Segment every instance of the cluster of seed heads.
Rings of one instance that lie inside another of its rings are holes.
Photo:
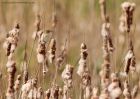
[[[62,94],[62,90],[59,86],[55,84],[56,85],[52,85],[52,87],[46,91],[45,95],[46,93],[46,95],[45,99],[59,99],[59,98]]]
[[[48,57],[47,54],[47,38],[49,33],[53,33],[50,30],[44,31],[40,29],[41,20],[40,15],[37,15],[37,19],[35,23],[36,27],[36,31],[33,34],[33,36],[34,40],[38,39],[37,48],[37,62],[43,66],[43,74],[46,74],[48,68],[45,68],[45,64],[47,63],[47,57],[51,64],[56,62],[57,63],[53,65],[57,65],[56,70],[56,74],[54,78],[54,81],[51,86],[45,93],[42,88],[37,86],[38,84],[37,79],[35,78],[28,78],[26,50],[25,53],[23,65],[23,83],[20,89],[21,75],[17,75],[17,77],[16,81],[14,81],[16,70],[16,63],[13,58],[14,53],[17,46],[18,41],[19,37],[19,26],[17,23],[15,26],[7,35],[6,41],[4,42],[4,46],[8,60],[6,65],[8,74],[8,87],[6,95],[6,99],[17,99],[19,89],[21,92],[19,96],[19,99],[72,99],[71,90],[72,92],[73,82],[73,74],[74,68],[71,64],[66,64],[65,68],[63,71],[61,76],[64,83],[63,89],[61,89],[61,87],[56,84],[56,80],[58,69],[57,67],[59,67],[62,65],[64,58],[66,54],[66,46],[63,46],[62,50],[59,56],[56,59],[56,40],[53,38],[51,38],[49,45]],[[114,48],[111,36],[110,29],[110,24],[109,19],[106,14],[105,0],[100,0],[101,14],[102,19],[103,21],[101,33],[103,41],[103,62],[102,67],[100,72],[101,82],[101,91],[99,94],[99,88],[96,87],[92,88],[92,85],[90,73],[87,64],[87,56],[88,58],[87,48],[86,44],[82,43],[81,45],[80,54],[80,58],[78,63],[78,67],[77,74],[78,74],[80,78],[81,98],[86,99],[120,99],[123,94],[124,99],[133,99],[136,97],[138,90],[138,85],[135,85],[131,91],[128,80],[126,77],[122,88],[121,84],[121,80],[119,76],[119,73],[112,73],[111,75],[111,64],[110,55],[114,50]],[[135,3],[125,2],[121,5],[122,9],[122,14],[120,24],[120,30],[123,32],[130,32],[131,26],[133,22],[133,13],[135,9]],[[124,61],[124,72],[127,76],[129,72],[130,71],[135,72],[136,70],[136,65],[135,67],[136,62],[134,53],[133,48],[132,40],[129,38],[130,39],[129,44],[129,48]],[[53,22],[52,27],[55,33],[56,23],[57,25],[56,12],[53,16]]]
[[[16,24],[12,30],[7,34],[6,41],[5,41],[3,46],[6,51],[6,52],[8,59],[6,66],[7,67],[8,77],[8,87],[6,97],[7,95],[7,99],[14,99],[15,95],[14,97],[14,93],[15,91],[14,86],[18,86],[16,85],[14,85],[14,81],[16,70],[16,63],[13,58],[14,53],[18,42],[19,36],[19,24]]]
[[[112,73],[111,78],[110,75],[111,71],[110,62],[110,52],[113,52],[114,48],[113,49],[113,45],[110,34],[110,24],[108,18],[106,14],[105,4],[105,0],[100,0],[101,12],[102,19],[104,23],[103,22],[102,28],[101,35],[102,33],[103,43],[103,47],[104,61],[102,65],[102,69],[100,73],[101,79],[102,90],[100,95],[99,99],[119,99],[123,92],[125,99],[132,99],[131,97],[136,95],[133,94],[132,96],[131,94],[128,82],[125,82],[124,85],[124,91],[122,87],[121,88],[121,83],[117,74],[116,73]],[[135,6],[135,4],[134,3],[124,2],[122,5],[123,12],[122,17],[123,17],[123,21],[121,20],[120,28],[124,30],[122,31],[130,32],[130,26],[132,25],[133,17],[133,13]],[[129,70],[135,71],[135,56],[133,51],[133,47],[131,39],[129,38],[130,39],[129,44],[129,49],[127,54],[125,58],[125,65],[124,70],[125,74],[128,74]],[[137,90],[137,87],[133,89],[135,89]],[[134,91],[135,94],[137,91]],[[97,96],[96,94],[95,96]],[[94,90],[93,91],[94,93]]]
[[[31,88],[32,82],[33,81],[29,80],[24,84],[22,85],[21,90],[21,99],[26,99]]]
[[[101,82],[102,88],[107,88],[108,84],[109,86],[110,80],[110,67],[111,69],[110,64],[110,53],[112,53],[114,49],[112,41],[110,34],[110,24],[108,20],[104,23],[103,23],[101,32],[103,40],[103,55],[104,61],[102,65],[102,69],[100,73],[101,78]]]
[[[38,63],[43,64],[45,60],[46,54],[46,47],[47,39],[46,41],[47,36],[47,32],[42,30],[41,30],[40,26],[41,22],[40,15],[38,15],[36,21],[36,30],[33,34],[33,38],[35,39],[38,38],[37,54],[37,57]]]
[[[101,83],[103,88],[106,88],[108,85],[110,81],[110,52],[112,52],[114,48],[113,47],[112,41],[110,36],[109,27],[110,29],[110,23],[106,22],[108,23],[103,23],[101,32],[103,40],[103,55],[104,61],[102,65],[102,69],[100,73],[101,79]],[[111,43],[108,42],[110,42],[111,40]]]
[[[37,79],[30,79],[26,82],[28,83],[23,84],[21,88],[21,99],[28,99],[26,98],[31,99],[41,99],[43,96],[43,91],[41,87],[38,88],[37,85]]]
[[[129,47],[128,51],[125,57],[124,63],[125,67],[124,65],[124,72],[126,76],[129,72],[130,71],[135,72],[136,68],[135,66],[136,62],[135,61],[135,57],[133,49],[132,39],[130,35],[129,34],[131,27],[131,26],[133,22],[133,15],[135,8],[135,3],[125,2],[124,3],[123,2],[121,6],[122,8],[122,12],[123,12],[121,17],[120,26],[120,30],[123,32],[127,32],[128,38],[129,42],[128,40],[129,46],[127,47]]]

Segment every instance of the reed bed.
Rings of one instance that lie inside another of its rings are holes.
[[[3,47],[5,52],[5,60],[7,61],[4,65],[2,69],[6,67],[6,72],[0,72],[0,81],[2,85],[0,85],[0,99],[139,99],[139,88],[140,84],[139,77],[139,71],[136,70],[136,57],[134,47],[134,40],[133,36],[134,24],[134,14],[136,6],[137,5],[133,2],[124,1],[120,6],[121,10],[119,29],[121,34],[121,36],[124,40],[121,45],[125,45],[127,49],[125,57],[122,61],[121,68],[118,70],[117,64],[114,64],[112,58],[116,54],[115,52],[117,49],[113,39],[111,28],[111,19],[108,14],[106,2],[108,0],[99,0],[100,12],[101,19],[100,34],[102,41],[102,45],[99,46],[102,50],[102,60],[101,67],[98,73],[95,78],[89,65],[89,60],[91,56],[88,49],[89,45],[84,38],[78,50],[80,54],[76,60],[72,59],[75,62],[71,63],[68,57],[69,53],[70,44],[69,40],[70,32],[66,33],[66,39],[61,46],[57,43],[57,39],[56,34],[60,26],[58,26],[59,20],[56,11],[53,11],[50,27],[49,29],[45,29],[45,24],[42,25],[43,21],[45,20],[41,14],[37,13],[35,21],[35,31],[33,32],[31,41],[34,43],[31,45],[31,49],[30,53],[26,47],[30,45],[27,39],[26,40],[23,58],[21,65],[21,70],[17,69],[17,59],[15,58],[16,50],[20,44],[20,40],[19,36],[21,35],[20,29],[22,28],[18,22],[14,25],[13,29],[8,32],[5,39],[3,43]],[[34,60],[35,66],[30,71],[31,63],[32,58]],[[4,84],[2,80],[8,81]],[[35,75],[31,73],[35,71]],[[83,34],[85,38],[86,34]],[[32,55],[35,54],[35,56]]]

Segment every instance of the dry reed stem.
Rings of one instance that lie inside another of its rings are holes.
[[[6,66],[7,67],[8,77],[8,87],[7,91],[6,96],[7,99],[15,99],[14,91],[15,93],[14,85],[14,81],[16,70],[16,64],[13,58],[13,55],[15,51],[18,41],[19,31],[19,24],[16,23],[13,29],[10,31],[9,32],[7,35],[6,41],[4,43],[4,47],[6,50],[7,55],[8,59]]]
[[[73,66],[69,64],[67,64],[63,72],[62,73],[61,77],[62,77],[64,83],[63,90],[63,99],[67,99],[72,97],[71,96],[70,93],[69,93],[72,87],[72,78],[73,70]]]

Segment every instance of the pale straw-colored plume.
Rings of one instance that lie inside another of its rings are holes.
[[[9,61],[10,64],[9,65],[7,64],[8,80],[8,87],[6,95],[7,99],[14,99],[14,91],[15,93],[14,86],[14,81],[16,69],[14,60],[13,62],[12,60],[11,63]]]
[[[122,12],[120,19],[119,29],[122,34],[119,36],[119,41],[122,45],[123,43],[124,45],[126,38],[125,36],[127,31],[127,35],[130,35],[131,28],[133,24],[133,15],[135,8],[136,4],[135,6],[135,3],[127,2],[128,1],[124,2],[121,4]]]
[[[50,95],[49,99],[59,99],[60,91],[60,87],[57,85],[53,85],[50,90]]]
[[[43,90],[40,86],[38,89],[37,84],[37,79],[33,78],[35,79],[29,79],[26,83],[22,85],[21,90],[21,97],[20,95],[21,99],[43,99]]]
[[[50,33],[50,31],[48,30],[45,31],[41,30],[41,16],[39,15],[37,15],[35,24],[36,28],[35,32],[34,32],[32,37],[33,37],[35,43],[36,38],[38,40],[37,45],[37,50],[36,48],[37,54],[37,60],[41,67],[42,65],[43,69],[42,72],[43,70],[43,75],[45,75],[48,70],[46,66],[46,60],[47,62],[46,57],[46,52],[47,54],[46,48],[48,33]]]
[[[102,66],[102,68],[100,72],[101,81],[101,85],[104,90],[105,87],[106,89],[109,84],[110,82],[110,71],[111,67],[110,62],[110,52],[111,54],[114,50],[113,44],[112,41],[110,34],[110,24],[108,20],[110,19],[108,19],[107,18],[106,23],[103,23],[101,32],[103,41],[103,56],[104,60]]]
[[[130,70],[132,73],[136,72],[136,58],[134,52],[134,48],[132,42],[132,40],[130,40],[129,44],[129,48],[132,52],[133,53],[133,57],[131,59],[130,66]]]
[[[43,92],[41,88],[39,86],[38,90],[36,87],[33,87],[30,91],[28,95],[28,99],[43,99]]]
[[[95,86],[92,90],[92,94],[91,99],[99,99],[98,92],[98,88],[96,87]]]
[[[72,78],[73,70],[73,66],[69,64],[67,64],[63,72],[62,73],[61,77],[62,77],[64,83],[63,90],[63,99],[67,99],[70,98],[70,93],[69,93],[72,87]]]
[[[87,52],[87,48],[86,44],[82,43],[81,46],[81,51],[80,49],[81,52],[80,57],[79,64],[77,72],[78,75],[82,77],[83,73],[88,69],[87,66],[86,60],[87,60],[88,53]]]
[[[49,51],[49,55],[48,58],[50,63],[53,63],[55,59],[56,46],[56,41],[53,37],[50,42],[50,46],[48,47],[50,47],[48,53]]]
[[[101,13],[101,18],[103,22],[106,22],[107,15],[106,14],[106,0],[99,0],[100,7]]]
[[[68,92],[70,92],[68,87],[69,86],[65,85],[63,87],[63,98],[61,99],[69,99],[70,97],[70,93]]]
[[[35,88],[33,88],[29,91],[28,98],[29,99],[38,99],[37,96],[38,93],[37,88],[33,87]]]
[[[13,55],[15,51],[15,49],[17,45],[19,37],[19,24],[16,23],[13,29],[10,31],[9,32],[7,35],[6,41],[4,43],[4,47],[6,50],[6,51],[8,58],[6,66],[7,67],[8,79],[8,87],[7,91],[6,96],[7,99],[13,99],[15,98],[14,93],[15,92],[14,85],[14,81],[16,70],[16,63],[13,58]]]
[[[131,94],[131,92],[127,79],[124,83],[124,90],[123,91],[124,99],[132,99]]]
[[[46,92],[45,90],[45,99],[50,99],[50,94],[51,92],[49,88]]]
[[[110,61],[110,51],[112,52],[113,50],[112,51],[110,50],[109,52],[108,41],[108,40],[107,36],[103,36],[103,55],[104,61],[103,62],[101,72],[100,70],[101,84],[102,92],[99,98],[100,99],[110,99],[109,93],[107,87],[109,86],[110,82],[110,70],[111,72],[110,68],[111,70]]]
[[[102,23],[103,23],[102,26],[101,34],[103,38],[103,45],[107,45],[105,46],[109,48],[107,49],[105,50],[110,50],[108,51],[113,52],[114,50],[112,39],[110,33],[110,26],[109,17],[107,16],[106,7],[106,0],[99,0],[100,8]],[[104,47],[103,49],[105,49]]]
[[[37,97],[38,93],[37,84],[37,79],[31,79],[31,89],[29,90],[28,97],[30,99],[38,99],[38,95]]]
[[[131,93],[132,99],[135,99],[137,97],[139,89],[139,86],[137,85],[135,85],[132,90]]]
[[[47,57],[46,56],[47,52],[46,48],[47,50],[47,42],[48,38],[47,38],[49,33],[51,33],[51,31],[50,30],[42,31],[41,30],[37,32],[38,41],[37,50],[37,60],[40,65],[41,67],[42,65],[43,70],[42,68],[43,76],[45,76],[48,71],[48,67],[46,66],[47,64]]]
[[[133,15],[135,8],[136,4],[135,6],[135,3],[127,2],[123,2],[121,6],[122,10],[122,15],[121,15],[119,28],[121,32],[130,32],[131,26],[133,23]]]
[[[101,81],[101,85],[103,89],[108,87],[108,86],[110,82],[110,67],[111,69],[110,64],[110,56],[108,55],[110,55],[107,49],[108,49],[108,48],[104,46],[105,50],[104,48],[104,61],[102,65],[102,68],[100,72]]]
[[[58,21],[57,18],[57,13],[55,12],[53,12],[52,19],[52,28],[55,29]]]
[[[21,74],[17,75],[17,78],[14,85],[15,95],[15,99],[17,99],[18,95],[19,97],[18,92],[20,88],[21,80],[21,75],[19,75]]]
[[[111,80],[112,80],[109,86],[108,85],[108,90],[110,94],[111,99],[119,99],[122,93],[122,90],[120,85],[121,81],[120,83],[119,78],[117,74],[116,73],[112,73],[111,76]]]
[[[43,99],[43,93],[44,95],[43,90],[40,86],[38,89],[37,95],[37,99]]]
[[[78,68],[77,73],[80,77],[81,79],[81,85],[80,83],[81,91],[81,97],[85,98],[86,99],[90,99],[92,94],[91,81],[91,77],[89,73],[89,71],[87,65],[87,59],[88,53],[87,52],[87,48],[86,44],[82,43],[81,45],[81,49],[80,52],[81,50],[80,57],[79,64]],[[83,92],[83,96],[82,94]]]
[[[108,86],[110,82],[110,63],[108,61],[104,61],[104,63],[102,65],[102,70],[100,72],[101,81],[101,85],[103,89],[108,87]]]
[[[1,56],[0,57],[2,63],[0,63],[0,99],[79,99],[139,99],[139,89],[140,85],[138,85],[139,77],[139,69],[140,68],[136,69],[136,56],[139,60],[139,55],[134,51],[133,41],[135,41],[135,36],[139,35],[132,35],[139,29],[135,27],[134,20],[134,13],[136,4],[129,1],[126,1],[121,4],[121,15],[120,19],[119,30],[122,32],[120,38],[117,37],[118,34],[115,34],[116,30],[115,29],[117,21],[114,19],[118,16],[114,15],[116,11],[110,15],[115,16],[115,18],[110,18],[107,14],[106,8],[106,4],[112,4],[107,0],[99,0],[100,11],[101,17],[101,28],[100,32],[102,43],[102,53],[103,59],[98,59],[92,60],[89,53],[93,46],[99,47],[100,39],[97,44],[93,45],[88,51],[87,45],[84,43],[81,43],[80,48],[80,54],[78,59],[75,64],[70,66],[70,61],[74,62],[75,56],[75,51],[71,53],[68,47],[75,47],[76,43],[69,44],[70,42],[70,37],[74,41],[76,35],[74,34],[71,35],[68,33],[66,40],[62,48],[57,50],[57,40],[62,41],[61,36],[64,37],[63,33],[60,35],[55,32],[65,32],[67,28],[73,32],[78,31],[80,32],[85,28],[81,29],[81,23],[78,29],[79,25],[75,24],[76,27],[73,28],[73,23],[77,23],[81,18],[74,22],[71,16],[67,18],[66,17],[72,14],[65,9],[66,7],[72,12],[66,4],[68,0],[65,2],[57,0],[48,0],[48,10],[50,10],[47,16],[46,17],[45,11],[48,11],[43,8],[40,4],[46,3],[44,2],[36,4],[41,7],[39,7],[39,13],[41,12],[43,14],[43,18],[38,14],[35,21],[35,28],[32,36],[33,40],[33,43],[29,43],[29,47],[27,48],[28,34],[24,36],[23,32],[21,41],[22,40],[26,39],[24,58],[22,62],[22,71],[19,70],[19,66],[17,70],[15,65],[19,65],[21,61],[21,54],[23,50],[23,41],[21,44],[17,54],[15,54],[20,36],[19,37],[20,29],[18,22],[7,34],[3,46],[6,53],[6,59],[3,56],[3,51],[0,51]],[[91,20],[87,20],[87,22],[82,21],[82,27],[85,26],[86,30],[88,29],[90,33],[83,35],[85,41],[86,43],[86,35],[90,42],[90,38],[88,38],[93,30],[91,27],[95,25],[90,22],[87,29],[85,25]],[[115,52],[115,47],[113,43],[111,27],[111,22],[115,22],[113,30],[115,37],[114,41],[119,48]],[[89,3],[87,7],[94,5],[93,3],[96,3],[96,0],[83,0]],[[24,30],[24,25],[22,29],[27,33],[32,29],[27,25]],[[110,0],[116,3],[114,8],[116,9],[116,5],[121,1],[119,0]],[[123,61],[121,61],[123,55],[126,48],[127,47],[126,55]],[[99,54],[96,48],[94,58],[98,58]],[[7,74],[5,74],[5,69],[3,68],[3,64],[6,60],[6,68]],[[52,12],[52,20],[47,20],[51,18],[50,17],[49,13],[53,10],[56,10]],[[71,22],[66,22],[66,26],[63,22],[70,18]],[[48,27],[51,30],[46,30],[47,25],[52,25]],[[78,65],[76,71],[74,69],[74,65]],[[27,49],[31,52],[28,59],[28,53]],[[62,18],[63,15],[65,19],[60,19],[60,23],[58,18]],[[0,32],[3,27],[0,23]],[[96,35],[97,39],[91,41],[95,41],[99,38],[101,38]],[[49,7],[52,2],[53,4],[52,8]],[[36,57],[34,57],[34,49],[36,53]],[[67,53],[70,52],[70,56],[67,57]],[[18,61],[17,63],[14,57],[17,57]],[[122,42],[120,47],[118,41]],[[6,86],[5,81],[7,77],[7,84]],[[81,7],[85,3],[80,3]],[[16,70],[20,75],[16,75]],[[58,16],[56,15],[56,11],[58,11]],[[98,21],[95,27],[99,25]],[[79,37],[77,42],[82,38]],[[77,2],[74,2],[75,7]],[[91,16],[95,16],[92,13]],[[61,31],[58,31],[60,27]],[[137,45],[136,48],[140,48]],[[53,67],[49,67],[50,64]],[[34,67],[37,65],[38,67]],[[31,78],[36,77],[38,78]],[[43,74],[40,73],[43,72]]]
[[[107,88],[104,88],[101,92],[99,99],[112,99],[110,96]]]
[[[42,69],[43,73],[43,76],[45,76],[48,71],[47,62],[48,64],[46,53],[47,55],[47,49],[46,51],[47,47],[47,42],[48,38],[47,38],[49,33],[51,33],[51,31],[49,30],[47,30],[45,31],[40,34],[39,33],[38,40],[37,53],[37,57],[38,63],[42,66],[43,70]]]
[[[25,61],[24,60],[22,64],[23,70],[23,83],[25,84],[28,80],[28,73],[27,66],[27,62]]]
[[[125,64],[124,71],[127,75],[130,69],[131,60],[133,56],[133,52],[130,50],[129,50],[125,57],[124,66]]]
[[[7,56],[8,56],[14,52],[16,48],[18,42],[19,36],[19,25],[20,24],[16,23],[13,29],[10,31],[9,32],[7,35],[6,39],[3,45],[3,46],[6,51]]]
[[[72,78],[73,70],[73,66],[69,64],[68,63],[63,71],[61,76],[65,85],[69,88],[73,87],[72,86]]]
[[[62,96],[62,90],[57,84],[53,84],[51,88],[50,88],[46,91],[45,92],[45,99],[63,99],[58,97]]]
[[[84,96],[85,99],[90,99],[92,95],[92,90],[91,86],[86,86]]]
[[[110,59],[110,52],[111,54],[114,50],[113,42],[112,41],[110,31],[110,26],[109,17],[107,16],[106,9],[106,0],[99,0],[100,8],[101,12],[102,26],[101,30],[101,34],[103,41],[102,39],[103,43],[103,57],[104,59],[100,73],[101,81],[101,85],[103,92],[106,88],[107,89],[108,86],[110,82],[110,70],[111,72],[110,68],[111,70]]]
[[[45,31],[43,33],[43,31],[39,33],[41,34],[38,34],[38,40],[37,53],[37,57],[38,63],[42,64],[45,63],[46,59],[46,51],[47,37],[49,32],[50,34],[50,31],[49,30]]]
[[[114,50],[114,48],[111,36],[110,29],[110,27],[109,18],[107,22],[102,24],[102,27],[101,34],[104,41],[104,45],[106,41],[106,47],[108,47],[109,52],[113,52]]]
[[[22,85],[21,90],[21,99],[26,99],[30,90],[32,86],[32,80],[30,78],[26,83]]]
[[[46,52],[46,48],[45,43],[39,42],[37,48],[37,57],[38,63],[43,64],[43,63],[45,60]]]
[[[91,77],[89,73],[89,71],[85,71],[82,76],[81,80],[81,84],[82,88],[84,91],[84,99],[90,99],[92,95],[91,81]]]
[[[81,50],[80,57],[79,64],[78,68],[77,73],[80,77],[81,81],[80,88],[81,88],[81,92],[80,95],[81,93],[80,97],[82,98],[82,97],[86,99],[92,98],[91,97],[92,93],[91,89],[92,91],[91,84],[91,79],[87,65],[87,59],[88,53],[87,52],[87,48],[86,44],[82,43],[81,45],[81,49],[80,52]],[[82,94],[83,92],[83,96]]]
[[[14,85],[14,81],[16,70],[16,65],[15,61],[11,60],[8,60],[7,65],[6,63],[8,75],[8,87],[6,95],[7,99],[14,99],[14,91],[15,93]]]
[[[21,75],[19,75],[21,74],[17,75],[17,78],[14,85],[14,88],[16,92],[19,90],[20,86],[21,79]]]
[[[27,41],[25,47],[25,48],[23,61],[21,65],[23,73],[22,77],[23,83],[24,85],[28,80],[28,75],[29,77],[28,72],[27,59],[27,54],[26,50],[27,46]]]
[[[136,64],[135,57],[133,49],[132,41],[130,41],[129,48],[129,49],[125,57],[124,64],[125,68],[124,66],[124,73],[128,74],[130,72],[128,71],[135,72],[136,70],[136,65],[135,67]]]
[[[125,19],[126,21],[125,17],[126,18],[123,14],[120,16],[120,21],[119,28],[120,32],[125,33],[123,32],[127,31],[126,24]]]

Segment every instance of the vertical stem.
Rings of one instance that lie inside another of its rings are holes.
[[[106,22],[106,0],[99,0],[101,12],[101,17],[103,22]]]
[[[55,73],[53,81],[53,84],[55,84],[57,78],[58,70],[58,66],[55,66]]]
[[[80,94],[79,99],[84,99],[83,95],[84,93],[84,91],[82,87],[82,84],[80,84]]]

